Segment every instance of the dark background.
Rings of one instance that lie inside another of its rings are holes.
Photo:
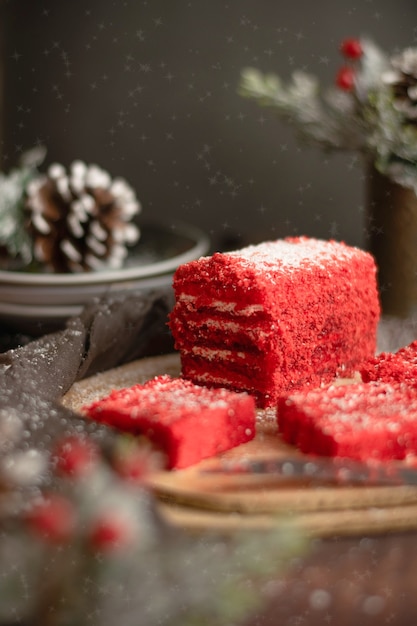
[[[240,70],[249,65],[287,77],[298,67],[318,75],[324,84],[330,84],[342,60],[338,52],[339,41],[348,36],[368,35],[389,52],[417,43],[417,5],[415,0],[286,1],[268,0],[124,0],[6,0],[0,1],[3,36],[3,83],[2,166],[5,171],[15,165],[21,152],[41,142],[48,148],[47,164],[55,160],[68,166],[74,158],[97,163],[115,175],[123,175],[135,188],[143,207],[142,215],[172,223],[177,219],[201,226],[211,234],[215,249],[294,233],[341,239],[356,245],[364,245],[363,167],[355,154],[329,155],[298,145],[291,131],[270,112],[237,95]]]

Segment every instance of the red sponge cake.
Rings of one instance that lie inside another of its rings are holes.
[[[175,305],[170,317],[170,324],[176,347],[180,352],[183,376],[199,384],[216,385],[247,391],[256,397],[259,407],[273,406],[282,392],[332,380],[338,372],[349,376],[362,360],[375,354],[376,344],[376,330],[380,312],[376,281],[376,267],[372,256],[361,250],[336,242],[300,237],[269,242],[228,253],[218,253],[179,266],[174,276]]]
[[[417,387],[417,340],[406,346],[395,353],[383,352],[374,357],[369,358],[360,365],[359,371],[363,381],[366,382],[374,381],[406,383],[413,387]]]
[[[112,426],[126,432],[145,435],[166,454],[168,468],[183,468],[250,440],[255,436],[255,422],[256,416],[254,399],[246,393],[236,393],[223,389],[211,389],[199,387],[188,381],[167,376],[159,376],[146,383],[114,391],[108,396],[91,404],[83,409],[84,413],[95,420]]]
[[[285,398],[281,398],[278,403],[278,423],[280,432],[286,441],[297,446],[302,452],[328,456],[340,456],[367,461],[374,459],[384,460],[402,459],[409,455],[417,455],[417,395],[415,390],[405,386],[380,383],[356,383],[351,385],[342,385],[296,393]]]

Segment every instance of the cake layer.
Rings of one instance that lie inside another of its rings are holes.
[[[374,355],[376,346],[376,329],[379,317],[379,305],[376,282],[376,268],[373,258],[365,252],[341,243],[304,238],[291,238],[248,247],[236,252],[214,254],[180,266],[174,276],[175,305],[170,317],[170,325],[176,348],[180,351],[183,376],[200,383],[221,385],[254,393],[260,407],[273,405],[282,392],[331,379],[339,373],[350,375],[361,361]]]
[[[240,391],[243,389],[255,397],[260,406],[263,398],[268,396],[269,386],[269,381],[262,377],[262,373],[258,366],[251,368],[249,362],[243,363],[239,369],[234,361],[226,359],[222,361],[211,362],[207,359],[194,357],[195,358],[184,355],[182,361],[182,368],[183,376],[196,382],[197,384],[218,387],[226,387],[235,391]],[[208,371],[208,363],[211,364],[210,371]]]
[[[331,382],[335,376],[334,370],[323,367],[319,369],[314,367],[313,363],[307,363],[297,372],[289,368],[282,362],[279,366],[274,358],[274,353],[255,355],[241,354],[240,358],[227,350],[212,350],[210,354],[205,356],[197,354],[199,350],[197,346],[192,352],[183,351],[182,358],[182,370],[183,376],[200,384],[212,386],[225,386],[236,391],[244,389],[256,397],[258,406],[263,407],[274,405],[277,396],[270,398],[271,390],[275,395],[275,389],[288,389],[288,379],[291,375],[291,387],[299,389],[307,387],[317,386],[324,382]],[[263,373],[272,371],[276,374],[271,388],[271,377]],[[347,370],[343,369],[343,375],[348,375]]]
[[[414,389],[401,385],[392,385],[385,383],[358,383],[350,385],[332,386],[279,398],[277,414],[279,430],[286,441],[297,446],[302,452],[328,456],[340,456],[363,460],[381,459],[379,460],[404,459],[407,455],[417,455],[417,394]]]
[[[110,425],[122,431],[147,437],[166,454],[168,468],[183,468],[193,464],[250,440],[255,436],[255,403],[253,398],[245,393],[237,393],[224,389],[210,389],[198,386],[184,379],[174,379],[167,376],[159,376],[146,383],[115,391],[108,396],[84,408],[84,413],[96,421]]]
[[[216,309],[206,307],[197,311],[184,308],[179,304],[176,309],[176,315],[171,321],[172,332],[179,333],[185,324],[190,332],[183,339],[185,345],[189,339],[189,344],[193,345],[192,339],[197,336],[202,345],[210,344],[238,349],[244,346],[249,350],[251,349],[259,351],[263,343],[268,344],[279,339],[279,328],[273,336],[271,330],[270,318],[263,315],[254,314],[249,316],[244,316],[227,313],[219,313]]]

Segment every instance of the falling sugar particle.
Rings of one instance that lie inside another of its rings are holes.
[[[318,589],[310,593],[309,599],[309,604],[312,609],[317,610],[323,610],[329,607],[331,603],[331,594],[327,591],[323,589]]]
[[[364,601],[362,606],[363,612],[369,615],[376,615],[382,612],[385,605],[385,600],[380,596],[374,595],[372,596],[368,596]]]

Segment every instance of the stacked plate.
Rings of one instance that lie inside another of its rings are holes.
[[[165,225],[157,224],[141,224],[141,236],[136,246],[131,248],[123,269],[73,274],[33,273],[21,271],[0,271],[0,329],[9,328],[16,331],[37,335],[62,327],[68,318],[79,313],[85,304],[93,298],[111,294],[170,287],[175,269],[181,264],[208,253],[210,243],[208,237],[197,228],[182,224]]]

